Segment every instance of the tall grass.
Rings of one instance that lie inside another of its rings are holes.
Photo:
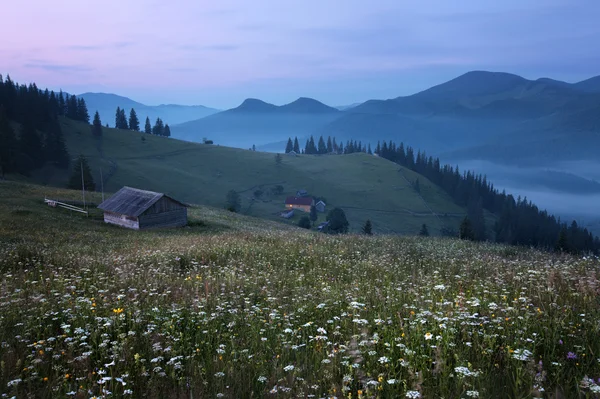
[[[287,397],[390,398],[402,397],[467,398],[597,397],[600,390],[600,343],[599,260],[565,257],[526,250],[448,240],[375,237],[330,237],[294,231],[249,227],[240,231],[199,234],[158,232],[134,233],[105,228],[90,232],[65,228],[56,233],[55,244],[17,240],[0,242],[0,393],[7,397],[93,397],[202,398]]]

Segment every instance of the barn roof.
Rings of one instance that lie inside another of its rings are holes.
[[[184,206],[186,205],[164,194],[150,191],[142,190],[126,186],[125,186],[108,199],[102,202],[98,207],[102,210],[135,217],[139,216],[164,196]]]
[[[313,202],[313,198],[311,197],[287,197],[285,203],[285,204],[292,205],[306,205],[310,206]]]

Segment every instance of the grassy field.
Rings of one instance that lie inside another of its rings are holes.
[[[103,224],[96,213],[88,217],[43,205],[43,194],[76,199],[80,193],[0,181],[0,396],[22,398],[105,398],[116,397],[157,398],[256,398],[260,397],[373,398],[597,398],[600,391],[600,342],[599,261],[508,247],[435,238],[376,236],[328,236],[209,208],[191,208],[190,228],[137,232]]]
[[[325,198],[329,209],[338,206],[345,209],[352,231],[359,231],[366,219],[371,219],[376,233],[416,234],[425,222],[432,234],[438,234],[442,226],[450,226],[456,229],[465,210],[455,205],[448,195],[423,177],[383,159],[363,154],[340,156],[283,156],[282,165],[276,165],[274,154],[185,142],[133,132],[104,128],[104,136],[101,141],[92,138],[88,125],[64,119],[63,128],[70,154],[74,157],[83,154],[89,159],[99,191],[100,169],[106,178],[104,190],[111,193],[126,185],[167,193],[183,201],[217,207],[224,207],[226,194],[232,188],[242,194],[242,214],[277,220],[286,196],[295,194],[297,190],[304,189],[311,195]],[[64,187],[71,172],[46,168],[35,175],[34,182]],[[270,189],[279,184],[284,187],[283,195],[272,195]],[[418,195],[411,185],[418,177],[422,196]],[[254,198],[254,192],[259,188],[265,193],[259,198]],[[295,223],[302,216],[298,214],[289,223]]]

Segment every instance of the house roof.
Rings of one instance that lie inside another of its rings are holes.
[[[126,186],[124,186],[112,196],[101,203],[98,207],[103,210],[135,217],[139,216],[164,196],[184,206],[186,205],[164,194],[150,191],[142,190]]]
[[[319,201],[318,201],[316,205],[321,204],[323,204],[325,206],[327,205],[321,200]]]
[[[285,204],[292,205],[307,205],[309,206],[313,204],[313,198],[309,197],[287,197],[285,201]]]

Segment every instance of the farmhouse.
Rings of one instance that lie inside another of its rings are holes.
[[[287,197],[285,201],[285,209],[297,209],[306,212],[310,212],[311,206],[315,205],[314,204],[314,199],[311,197]]]
[[[142,190],[125,186],[108,199],[101,203],[98,207],[104,211],[104,222],[119,225],[123,227],[139,230],[140,229],[157,228],[176,227],[185,226],[187,223],[187,206],[180,202],[164,194],[150,191]]]
[[[325,212],[326,204],[322,201],[318,201],[315,205],[315,207],[317,211],[322,213]]]

